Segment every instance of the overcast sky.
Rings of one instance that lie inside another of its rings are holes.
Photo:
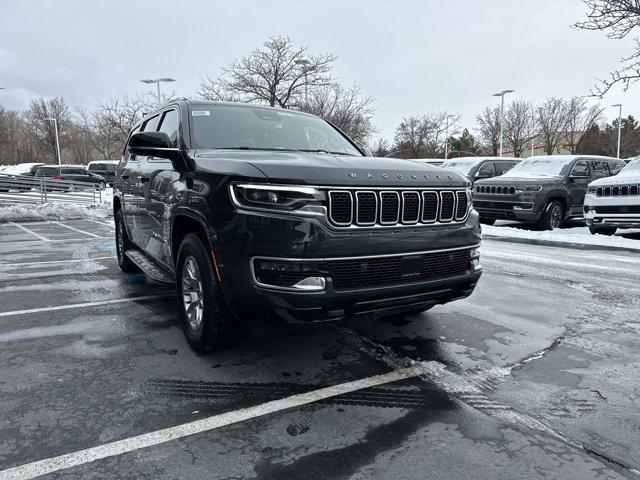
[[[343,83],[359,82],[365,93],[375,97],[375,122],[382,137],[390,139],[403,116],[414,113],[443,110],[462,115],[464,126],[475,127],[475,115],[485,106],[497,101],[490,94],[509,87],[517,92],[511,97],[542,101],[545,97],[583,95],[632,49],[632,40],[610,40],[601,32],[577,31],[570,26],[585,15],[585,7],[580,0],[407,0],[393,1],[371,0],[272,0],[268,1],[160,0],[111,1],[61,0],[54,1],[2,0],[0,19],[0,87],[0,106],[23,110],[34,97],[62,96],[73,105],[91,106],[108,97],[149,90],[139,79],[169,75],[178,81],[171,85],[180,95],[192,96],[202,74],[216,75],[220,68],[263,42],[269,35],[284,34],[316,53],[329,52],[338,56],[334,71]],[[640,108],[640,84],[627,94],[615,89],[605,99],[602,104],[624,103],[624,113],[638,115]],[[616,115],[615,108],[605,110],[610,119]]]

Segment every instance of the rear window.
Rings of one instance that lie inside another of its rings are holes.
[[[107,169],[105,164],[91,164],[93,165],[89,165],[88,170],[91,171],[106,171]]]

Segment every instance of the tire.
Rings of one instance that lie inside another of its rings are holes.
[[[115,218],[115,227],[116,249],[118,264],[121,270],[125,273],[134,273],[140,271],[138,267],[126,256],[124,252],[130,249],[135,248],[131,241],[130,241],[124,225],[124,216],[121,209],[117,211]]]
[[[538,220],[537,225],[541,230],[553,230],[560,227],[564,219],[564,209],[562,205],[558,200],[553,200],[549,205],[545,211],[540,219]]]
[[[480,223],[483,224],[491,226],[495,224],[496,220],[497,219],[492,218],[480,217]]]
[[[598,227],[590,226],[589,229],[592,235],[600,234],[602,235],[609,236],[613,236],[617,232],[617,228],[613,227]]]
[[[206,353],[225,348],[233,336],[233,319],[226,306],[215,272],[211,256],[201,240],[196,234],[191,233],[186,235],[181,244],[177,255],[176,272],[177,302],[184,334],[191,347],[197,352]]]

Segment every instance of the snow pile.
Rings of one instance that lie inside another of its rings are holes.
[[[19,221],[60,220],[85,219],[104,219],[112,216],[112,206],[104,203],[96,206],[68,203],[48,203],[44,204],[18,204],[5,207],[0,207],[0,222]]]
[[[113,190],[109,188],[102,191],[102,203],[97,205],[79,204],[67,202],[53,202],[41,204],[16,204],[4,207],[0,207],[0,222],[17,221],[63,220],[84,219],[95,219],[100,220],[113,216],[112,204],[113,198]]]
[[[516,228],[505,222],[504,224],[497,224],[494,226],[482,225],[483,232],[483,236],[490,237],[512,238],[539,241],[545,241],[557,243],[578,244],[590,246],[614,248],[624,248],[640,250],[640,230],[618,230],[617,234],[611,237],[603,235],[592,235],[587,227],[582,226],[577,227],[557,229],[552,231],[536,231],[524,228]]]

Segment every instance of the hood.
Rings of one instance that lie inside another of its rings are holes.
[[[200,170],[216,170],[222,162],[228,169],[230,164],[237,163],[239,175],[249,165],[260,171],[271,183],[292,183],[325,186],[330,186],[421,187],[457,187],[469,185],[469,181],[458,172],[407,160],[372,157],[358,157],[320,153],[260,151],[196,150],[191,155]]]
[[[636,172],[630,172],[627,174],[619,174],[614,176],[602,178],[594,181],[590,183],[590,186],[598,186],[621,185],[635,185],[640,184],[640,173]]]
[[[521,177],[510,177],[500,176],[487,179],[478,180],[474,183],[477,185],[533,185],[541,185],[556,184],[563,181],[564,177],[562,176],[543,176]]]

